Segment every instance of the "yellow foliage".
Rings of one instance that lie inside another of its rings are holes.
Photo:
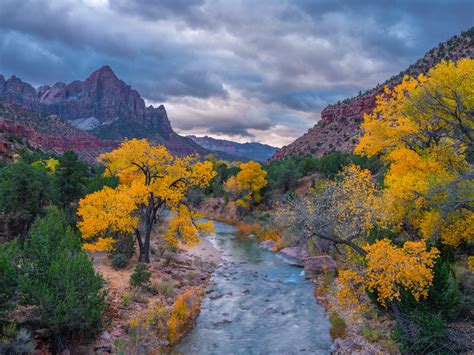
[[[338,301],[344,308],[355,310],[359,313],[365,309],[363,300],[366,289],[377,294],[378,300],[385,307],[389,301],[400,300],[401,288],[409,291],[417,301],[423,297],[427,297],[429,288],[433,280],[433,267],[440,252],[435,247],[428,251],[424,241],[412,242],[406,242],[401,248],[393,245],[389,240],[384,239],[364,247],[367,253],[365,257],[365,267],[358,269],[347,269],[339,272],[339,279],[341,286],[338,292]]]
[[[56,171],[58,164],[59,166],[59,162],[58,160],[53,158],[50,158],[46,160],[39,160],[32,163],[32,166],[41,166],[45,168],[50,174],[54,174]]]
[[[474,272],[474,256],[469,256],[468,259],[468,267],[471,272]]]
[[[360,313],[365,310],[364,304],[363,300],[365,296],[365,287],[366,289],[365,281],[363,276],[360,272],[350,269],[339,271],[338,279],[340,283],[340,287],[338,291],[337,296],[338,301],[343,308],[354,311],[356,314]]]
[[[133,139],[122,143],[120,147],[99,157],[99,161],[105,164],[106,174],[118,176],[120,182],[119,186],[114,189],[108,187],[87,196],[80,201],[77,214],[80,218],[78,225],[84,239],[88,241],[90,245],[85,246],[89,250],[110,250],[113,241],[111,237],[114,233],[131,233],[138,230],[145,238],[149,237],[152,224],[157,223],[156,214],[159,208],[169,208],[175,217],[171,221],[166,240],[172,244],[176,244],[178,240],[185,242],[192,242],[196,240],[197,234],[212,230],[208,224],[195,223],[195,219],[199,217],[184,204],[187,192],[192,188],[205,188],[215,175],[212,162],[207,161],[203,162],[199,161],[197,156],[177,157],[171,155],[165,147],[152,145],[146,140]]]
[[[237,202],[241,207],[249,208],[252,203],[259,203],[261,198],[260,190],[267,185],[267,180],[265,179],[267,172],[261,168],[260,164],[250,160],[248,163],[241,163],[239,173],[234,177],[229,178],[226,183],[226,190],[237,194],[241,196]]]
[[[191,329],[193,323],[199,314],[202,297],[202,289],[198,287],[193,287],[185,291],[178,296],[172,308],[170,317],[167,323],[168,329],[168,339],[172,345],[174,344]]]
[[[164,239],[171,245],[177,246],[178,240],[186,244],[193,245],[199,242],[198,235],[203,234],[207,235],[215,231],[211,221],[203,222],[194,222],[198,219],[203,217],[202,215],[195,213],[188,208],[187,205],[182,204],[173,209],[171,214],[172,216],[168,226],[168,231]]]
[[[474,193],[473,168],[467,157],[468,148],[472,148],[474,121],[472,114],[474,110],[474,59],[463,59],[457,62],[442,62],[430,70],[426,76],[420,75],[417,79],[406,76],[400,84],[391,89],[386,87],[384,92],[375,99],[377,105],[372,114],[366,114],[362,126],[364,133],[355,149],[356,153],[372,156],[379,154],[390,166],[385,178],[382,199],[384,214],[393,225],[400,225],[407,223],[418,229],[423,237],[438,238],[447,244],[454,246],[474,238]]]
[[[344,238],[352,237],[358,235],[360,244],[360,237],[367,236],[368,232],[375,226],[384,226],[383,212],[380,197],[373,182],[373,178],[369,170],[362,169],[358,166],[353,165],[345,167],[339,175],[339,181],[334,184],[334,191],[332,195],[332,208],[337,224],[335,230],[337,234]]]
[[[393,300],[400,300],[400,287],[409,291],[414,297],[417,300],[428,295],[428,291],[433,279],[433,268],[436,259],[439,255],[439,251],[435,247],[428,251],[424,241],[410,242],[405,242],[402,248],[396,247],[386,238],[364,248],[367,252],[366,258],[365,283],[368,289],[373,292],[376,291],[378,296],[378,300],[383,305]]]

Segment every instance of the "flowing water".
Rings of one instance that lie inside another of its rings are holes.
[[[224,223],[215,222],[216,235],[210,238],[216,248],[223,253],[223,262],[212,275],[214,285],[211,292],[207,294],[202,304],[202,308],[195,327],[181,342],[176,348],[176,352],[186,354],[294,354],[298,353],[317,354],[328,354],[331,343],[328,319],[322,307],[316,303],[313,293],[313,285],[305,279],[301,269],[287,264],[270,251],[262,250],[255,241],[247,237],[239,237],[233,227]]]

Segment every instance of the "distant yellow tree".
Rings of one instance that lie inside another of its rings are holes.
[[[400,227],[407,224],[417,228],[423,238],[441,239],[445,243],[453,246],[474,239],[474,59],[463,59],[457,62],[442,62],[430,70],[426,76],[420,75],[417,79],[406,76],[400,84],[392,89],[386,88],[383,94],[377,96],[377,106],[372,114],[366,114],[362,126],[364,133],[354,151],[368,156],[380,155],[390,167],[385,177],[383,196],[387,216]]]
[[[254,203],[260,202],[261,198],[260,192],[262,188],[266,186],[267,182],[266,178],[267,172],[263,170],[260,164],[250,160],[248,163],[241,163],[239,173],[234,177],[229,178],[226,183],[226,189],[231,192],[233,192],[240,196],[237,202],[240,206],[248,208]]]
[[[84,248],[95,251],[104,251],[111,250],[115,241],[114,235],[118,233],[135,233],[140,252],[139,261],[149,262],[150,240],[153,226],[160,221],[160,210],[169,209],[171,218],[169,231],[165,238],[169,243],[175,244],[179,240],[185,242],[194,242],[199,233],[209,231],[212,227],[209,223],[195,222],[199,216],[186,204],[187,193],[192,188],[204,188],[215,175],[211,162],[201,162],[194,156],[181,158],[172,156],[164,146],[153,146],[146,140],[133,139],[124,142],[115,150],[100,156],[99,161],[105,164],[107,174],[118,176],[120,183],[116,189],[107,187],[80,200],[77,214],[80,218],[78,226],[86,243]]]

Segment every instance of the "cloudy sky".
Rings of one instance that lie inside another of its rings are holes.
[[[404,69],[434,46],[473,25],[473,1],[435,0],[322,1],[318,0],[44,0],[0,0],[0,72],[8,77],[14,74],[35,85],[86,78],[93,70],[105,64],[110,65],[119,77],[137,89],[147,102],[154,104],[164,103],[173,126],[180,133],[205,134],[242,141],[258,141],[279,146],[289,143],[315,124],[323,107],[369,88]]]

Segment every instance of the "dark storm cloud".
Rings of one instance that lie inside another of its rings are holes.
[[[319,112],[324,106],[369,88],[404,69],[432,47],[472,25],[473,5],[471,1],[394,1],[246,0],[0,0],[0,73],[8,75],[14,74],[37,85],[85,78],[91,71],[104,64],[110,65],[119,77],[136,88],[150,102],[167,104],[174,127],[184,130],[200,129],[213,133],[265,139],[268,132],[276,132],[274,138],[287,142],[291,137],[285,137],[285,129],[293,137],[303,132],[317,120]]]

